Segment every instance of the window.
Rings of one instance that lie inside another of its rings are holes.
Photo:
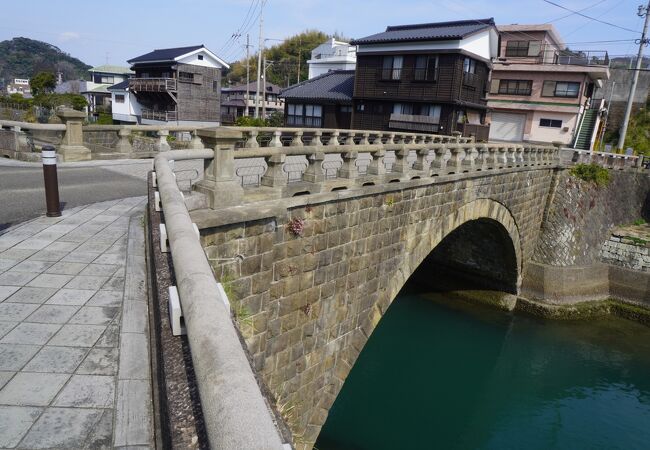
[[[343,113],[351,113],[352,111],[352,106],[345,105],[341,105],[343,106],[340,106],[340,112]]]
[[[571,82],[549,81],[548,80],[543,82],[542,95],[544,97],[555,97],[576,98],[579,96],[580,86],[580,82]]]
[[[393,113],[396,114],[412,115],[413,113],[413,106],[412,104],[404,103],[395,103],[393,107]]]
[[[474,74],[476,71],[476,61],[471,58],[467,57],[465,57],[463,67],[463,71],[466,73],[470,73]]]
[[[204,56],[202,55],[198,55],[198,60],[203,60],[204,58]]]
[[[213,80],[213,91],[215,92],[219,92],[220,88],[219,87],[219,81],[217,80]]]
[[[184,72],[179,72],[179,81],[192,82],[194,81],[194,73]]]
[[[513,95],[531,95],[532,87],[532,80],[505,80],[501,79],[499,83],[498,88],[498,94]]]
[[[356,111],[359,112],[363,112],[365,109],[365,105],[361,103],[356,105]]]
[[[427,116],[433,118],[431,122],[434,123],[439,123],[441,114],[441,106],[437,105],[429,104],[396,103],[395,103],[393,106],[393,114],[421,116]]]
[[[287,104],[287,125],[314,127],[322,127],[322,105],[302,104]]]
[[[125,101],[125,95],[121,94],[116,94],[115,97],[115,102],[118,103],[124,103]]]
[[[381,78],[385,80],[399,80],[401,77],[401,72],[403,64],[403,56],[384,56],[382,66]]]
[[[115,84],[114,77],[115,76],[110,76],[102,75],[100,78],[99,82],[101,83],[108,84]]]
[[[438,61],[438,57],[429,55],[416,56],[416,60],[414,74],[414,80],[419,81],[434,81],[437,79]]]
[[[420,111],[421,115],[428,116],[433,118],[434,123],[439,123],[440,121],[441,110],[441,106],[437,105],[422,105]]]
[[[541,41],[508,41],[506,45],[506,57],[536,57],[540,55],[541,49]]]
[[[539,126],[541,127],[562,128],[562,120],[552,119],[547,119],[541,118],[539,122]]]

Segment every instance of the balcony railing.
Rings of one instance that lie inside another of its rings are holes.
[[[160,92],[177,91],[177,80],[172,78],[134,78],[129,80],[129,90],[137,92]]]
[[[610,62],[607,51],[579,50],[560,50],[547,48],[540,51],[539,55],[517,56],[507,56],[504,58],[499,58],[500,61],[512,64],[548,64],[567,65],[590,66],[601,66],[608,67]]]
[[[439,119],[433,116],[415,115],[391,113],[389,123],[389,128],[394,129],[399,129],[424,132],[439,132]]]
[[[466,123],[458,124],[458,131],[460,131],[464,137],[474,137],[475,141],[482,142],[482,141],[487,142],[489,137],[489,132],[490,126],[488,125],[474,124]]]
[[[174,121],[178,119],[177,111],[156,111],[142,108],[142,119],[153,120],[166,121],[164,122]]]

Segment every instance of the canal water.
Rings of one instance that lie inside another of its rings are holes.
[[[333,407],[316,445],[318,450],[363,449],[487,449],[566,450],[597,449],[650,449],[650,328],[615,317],[579,322],[550,321],[466,305],[437,293],[401,292],[380,322],[357,361]]]

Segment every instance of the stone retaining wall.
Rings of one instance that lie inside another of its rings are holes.
[[[627,236],[621,236],[613,235],[603,245],[600,255],[603,261],[607,263],[639,271],[650,272],[650,243],[646,241]]]

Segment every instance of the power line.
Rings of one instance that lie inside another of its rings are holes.
[[[550,20],[544,23],[548,24],[562,20],[575,14],[577,14],[572,12],[556,19]],[[600,1],[596,3],[582,9],[578,10],[578,12],[582,12],[592,8],[607,1],[608,0],[600,0]]]
[[[608,22],[599,20],[599,19],[583,14],[578,11],[575,11],[558,4],[549,0],[542,0],[545,2],[560,8],[571,12],[585,18],[610,26],[626,31],[627,31],[639,34],[641,32],[627,28]]]

